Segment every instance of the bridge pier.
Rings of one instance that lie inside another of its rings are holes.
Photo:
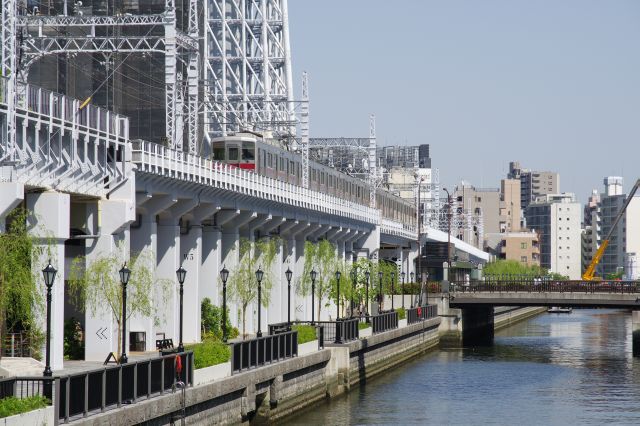
[[[633,357],[640,357],[640,310],[632,310],[632,349]]]
[[[480,306],[476,307],[462,308],[462,334],[463,346],[492,346],[494,337],[494,310],[492,306]]]

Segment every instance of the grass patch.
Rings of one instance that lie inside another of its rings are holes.
[[[221,341],[213,339],[205,339],[202,343],[191,345],[185,345],[185,350],[192,350],[194,354],[194,363],[195,369],[199,369],[227,362],[230,360],[230,350],[229,346]]]
[[[371,327],[371,323],[361,322],[359,322],[358,325],[358,329],[360,330],[364,329],[369,328]]]
[[[310,325],[305,325],[299,324],[301,325],[293,325],[292,328],[293,330],[297,330],[298,334],[298,344],[303,344],[315,340],[317,340],[315,327]]]
[[[399,320],[406,319],[406,312],[405,308],[398,308],[400,309],[396,309],[397,315],[398,313],[398,318]]]
[[[20,399],[13,397],[8,397],[0,400],[0,418],[8,417],[46,407],[49,402],[47,398],[40,396],[31,397]]]

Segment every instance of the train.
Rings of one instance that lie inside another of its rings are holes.
[[[223,163],[295,185],[302,185],[302,159],[299,153],[286,150],[268,141],[260,133],[243,132],[228,136],[212,139],[211,150],[211,160]],[[363,205],[369,205],[370,201],[369,183],[339,171],[334,168],[309,160],[309,189],[328,194]],[[376,205],[381,211],[383,217],[406,224],[415,224],[416,218],[415,205],[387,191],[379,189],[376,194]]]

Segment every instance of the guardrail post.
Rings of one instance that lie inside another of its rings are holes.
[[[122,368],[123,367],[119,366],[118,371],[118,392],[117,407],[120,408],[122,404]]]
[[[165,369],[165,359],[163,356],[161,359],[161,384],[160,393],[161,395],[164,394],[165,374],[164,375]]]
[[[106,369],[102,371],[101,378],[101,412],[104,412],[106,407]]]
[[[87,372],[84,377],[84,402],[83,413],[83,417],[87,417],[88,409],[89,389],[89,375]]]

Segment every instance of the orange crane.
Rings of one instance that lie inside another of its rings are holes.
[[[608,233],[602,243],[598,248],[590,264],[582,276],[582,279],[586,281],[590,281],[594,280],[594,276],[595,270],[601,259],[609,243],[611,236],[620,220],[624,214],[629,204],[640,186],[640,179],[638,179],[633,187],[622,208],[616,217]]]

